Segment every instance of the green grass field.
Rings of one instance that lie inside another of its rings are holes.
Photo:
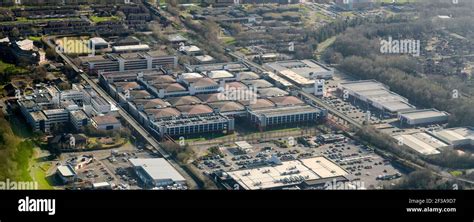
[[[15,74],[22,74],[27,72],[27,70],[23,68],[17,66],[13,64],[2,62],[4,61],[0,61],[0,73],[4,73],[6,70],[10,69],[11,72]]]
[[[97,23],[101,22],[110,21],[118,20],[120,19],[116,16],[103,17],[95,16],[90,16],[89,18],[92,22]]]
[[[39,22],[43,22],[59,20],[64,20],[64,18],[52,18],[34,19],[30,19],[23,17],[16,17],[16,21],[10,21],[0,22],[0,24],[21,24],[26,23]]]
[[[41,37],[39,36],[29,36],[28,39],[34,41],[41,41]]]
[[[458,177],[462,175],[464,173],[462,171],[454,170],[456,171],[452,171],[449,173],[453,176]]]

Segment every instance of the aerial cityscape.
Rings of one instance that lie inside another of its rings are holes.
[[[0,105],[0,189],[53,190],[192,190],[470,190],[474,185],[474,0],[153,0],[0,0],[0,87],[2,91]]]

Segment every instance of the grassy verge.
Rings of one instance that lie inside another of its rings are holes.
[[[198,136],[186,139],[185,142],[186,143],[200,142],[208,140],[221,139],[232,137],[236,136],[235,135],[235,133],[227,135],[225,134],[213,134],[204,136],[204,135],[200,137]]]
[[[54,189],[53,188],[47,180],[46,178],[48,170],[51,168],[52,164],[49,162],[37,162],[36,160],[32,159],[30,163],[30,175],[32,179],[32,180],[38,183],[38,188],[44,190]],[[39,150],[37,149],[34,150],[34,154],[33,156],[37,157]]]

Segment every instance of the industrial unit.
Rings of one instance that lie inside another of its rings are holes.
[[[146,159],[139,158],[135,159],[131,159],[129,160],[136,172],[138,176],[145,185],[149,187],[158,187],[176,184],[184,185],[186,181],[184,177],[167,161],[163,158],[154,158]]]
[[[451,128],[428,132],[432,135],[446,143],[454,147],[461,147],[470,146],[470,147],[474,146],[474,128],[470,127],[460,127],[456,128]]]
[[[239,170],[227,172],[225,174],[230,183],[236,183],[238,188],[247,190],[270,189],[281,189],[291,187],[296,187],[303,189],[313,186],[319,186],[323,188],[323,184],[329,180],[327,179],[333,179],[341,181],[348,180],[344,177],[349,174],[342,168],[325,157],[320,156],[317,157],[272,163],[266,166],[256,168]]]
[[[449,115],[448,113],[434,109],[425,109],[423,110],[416,110],[404,112],[399,113],[399,118],[401,125],[405,125],[405,124],[410,126],[421,125],[425,125],[439,123],[445,123],[448,121]]]
[[[424,132],[419,132],[417,133],[395,136],[399,143],[399,145],[404,145],[423,155],[430,155],[439,154],[441,150],[451,147],[449,145],[440,140],[435,137]]]
[[[355,99],[357,101],[363,102],[367,104],[376,109],[385,116],[392,117],[397,116],[399,112],[403,112],[415,110],[415,106],[410,104],[407,99],[395,93],[390,91],[385,85],[374,80],[362,80],[360,81],[355,81],[340,83],[338,88],[344,97]]]

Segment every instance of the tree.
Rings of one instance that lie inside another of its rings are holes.
[[[11,32],[11,36],[15,38],[16,38],[20,37],[20,33],[17,27],[14,27]]]
[[[65,82],[62,82],[58,84],[58,88],[61,90],[67,90],[71,89],[71,85],[69,83]]]
[[[178,0],[167,0],[166,2],[172,7],[176,8],[178,5]]]
[[[126,15],[121,11],[117,11],[116,16],[121,20],[125,20],[126,19]]]
[[[45,67],[41,66],[37,66],[33,71],[32,75],[33,79],[41,81],[41,82],[44,81],[47,76],[48,72]]]
[[[46,58],[53,61],[57,61],[57,56],[58,56],[56,52],[55,53],[54,49],[50,48],[47,48],[45,52],[46,56]]]
[[[421,170],[412,172],[405,177],[397,184],[392,188],[397,189],[424,189],[422,190],[431,189],[452,189],[453,182],[445,180],[435,175],[431,172],[426,170]]]

